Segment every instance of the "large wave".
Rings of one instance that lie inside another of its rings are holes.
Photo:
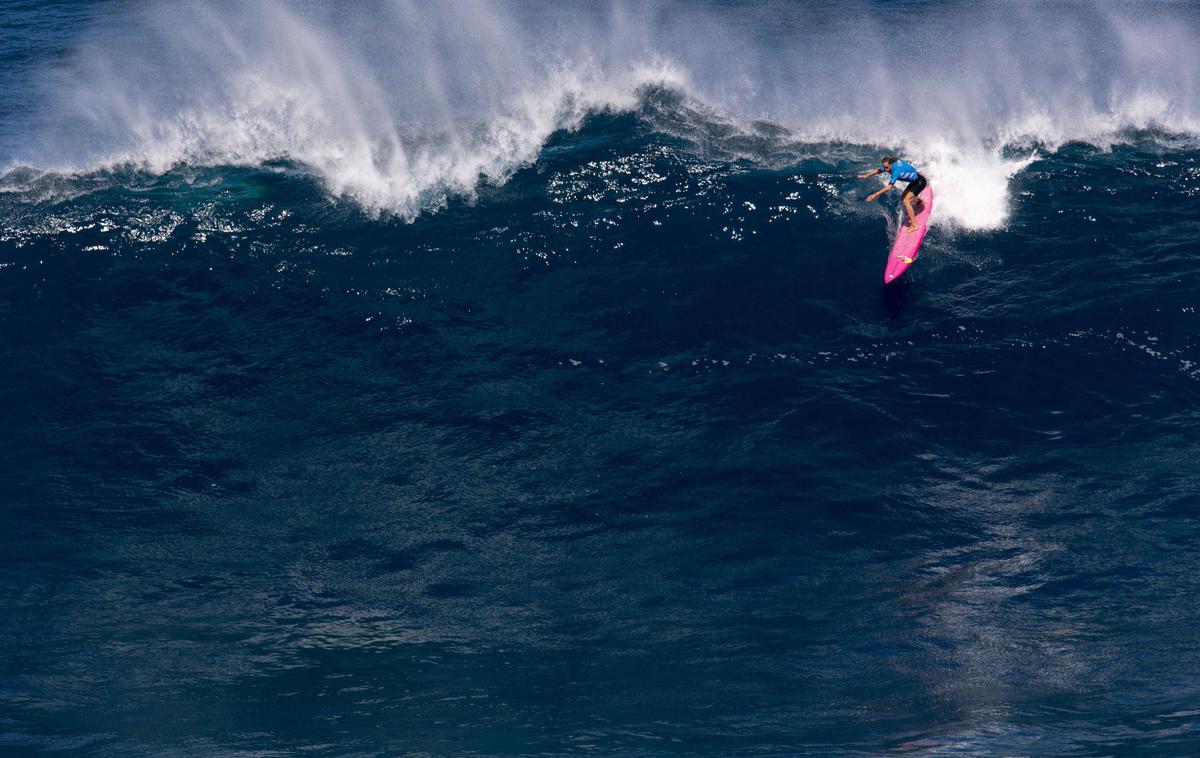
[[[744,131],[762,119],[778,126],[763,154],[741,156],[770,163],[772,146],[787,154],[788,145],[842,143],[901,153],[924,168],[938,188],[939,218],[970,228],[994,228],[1005,221],[1009,179],[1042,151],[1072,140],[1108,145],[1135,129],[1186,135],[1200,133],[1199,14],[1183,5],[1143,4],[1135,15],[1107,5],[1002,3],[985,5],[737,3],[660,2],[577,4],[491,0],[373,0],[344,9],[315,4],[217,1],[113,6],[83,36],[65,63],[43,73],[26,136],[0,150],[13,163],[52,173],[86,173],[125,167],[160,173],[178,165],[251,165],[283,159],[313,171],[333,195],[351,198],[369,209],[412,217],[456,194],[471,195],[481,182],[500,182],[535,159],[550,135],[599,110],[639,108],[649,88],[668,87],[694,113]]]

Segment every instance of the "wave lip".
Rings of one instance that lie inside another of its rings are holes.
[[[266,0],[254,3],[211,0],[186,4],[156,2],[89,31],[64,70],[46,75],[38,123],[52,125],[41,138],[2,153],[22,155],[18,164],[63,175],[137,171],[160,173],[182,166],[253,166],[280,160],[308,167],[334,197],[351,199],[370,211],[411,219],[455,196],[473,197],[481,183],[501,183],[534,160],[553,132],[577,128],[589,113],[635,109],[648,123],[716,155],[775,167],[813,152],[810,146],[848,144],[903,154],[939,185],[939,222],[974,229],[998,228],[1007,219],[1008,180],[1041,153],[1073,140],[1111,147],[1133,129],[1200,135],[1200,81],[1189,62],[1200,55],[1200,15],[1172,5],[1151,5],[1135,19],[1082,5],[1042,10],[1035,6],[978,7],[955,3],[907,20],[923,72],[867,50],[892,51],[893,10],[855,2],[836,15],[785,2],[688,4],[667,0],[637,6],[535,7],[523,2],[451,0],[432,8],[401,0],[371,0],[344,12]]]

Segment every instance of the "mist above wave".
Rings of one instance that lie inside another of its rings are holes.
[[[640,80],[671,78],[661,67],[651,75],[641,64],[625,66],[618,76],[588,60],[568,60],[564,50],[544,55],[511,55],[521,32],[487,3],[451,2],[434,9],[403,1],[359,6],[352,12],[271,2],[157,4],[136,15],[94,30],[65,70],[55,72],[47,86],[50,129],[25,150],[36,167],[63,172],[93,171],[122,165],[159,173],[177,165],[250,165],[284,159],[312,168],[334,195],[350,196],[366,206],[410,216],[442,201],[448,193],[470,194],[480,180],[503,181],[514,169],[533,159],[551,132],[575,125],[587,113],[609,107],[631,108]]]
[[[1151,128],[1194,133],[1200,130],[1200,82],[1190,62],[1200,58],[1197,13],[1176,5],[1142,5],[1135,17],[1108,6],[1025,4],[927,6],[923,4],[686,3],[669,0],[645,3],[556,4],[515,0],[451,0],[434,4],[403,0],[374,0],[343,9],[313,3],[157,2],[133,11],[121,5],[88,32],[67,63],[44,78],[38,129],[11,150],[24,164],[58,172],[85,172],[126,165],[157,173],[180,164],[252,164],[284,159],[311,168],[333,195],[352,198],[368,208],[412,217],[455,194],[472,195],[480,181],[500,182],[534,158],[554,131],[575,127],[591,111],[637,108],[649,85],[666,85],[713,119],[741,123],[764,118],[781,127],[772,144],[842,141],[900,151],[922,166],[939,187],[939,216],[970,228],[993,228],[1004,221],[1008,178],[1029,162],[1033,149],[1074,140],[1109,143],[1127,129]],[[1028,146],[1025,155],[1013,157],[1012,146]]]

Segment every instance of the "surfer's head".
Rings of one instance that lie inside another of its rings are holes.
[[[890,169],[893,164],[898,160],[895,156],[888,155],[883,157],[881,161],[882,166],[887,169]]]

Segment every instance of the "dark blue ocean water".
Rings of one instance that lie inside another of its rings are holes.
[[[374,115],[402,113],[408,92],[360,92],[362,70],[399,79],[370,26],[443,48],[460,33],[442,14],[472,19],[497,7],[462,3],[380,19],[262,6],[292,22],[257,31],[230,6],[203,6],[200,26],[304,40],[302,52],[266,41],[277,70],[250,56],[205,57],[218,41],[151,4],[66,1],[0,7],[0,682],[0,753],[116,756],[433,755],[1194,755],[1200,752],[1200,506],[1195,468],[1200,451],[1200,147],[1184,126],[1108,111],[1110,131],[1075,135],[1064,113],[1006,141],[997,129],[971,141],[955,97],[929,97],[920,113],[955,130],[950,152],[903,132],[875,141],[755,111],[743,120],[699,96],[703,75],[640,84],[612,102],[525,121],[460,76],[464,49],[438,56],[442,131],[407,126],[395,143],[332,105],[348,91]],[[854,174],[896,149],[930,172],[936,217],[919,262],[894,286],[880,283],[896,210],[894,195],[872,206]],[[926,20],[991,18],[981,6],[854,6],[857,21],[825,17],[798,38],[875,28],[900,11]],[[1183,121],[1198,101],[1186,77],[1158,90],[1145,56],[1104,62],[1104,82],[1153,89]],[[511,24],[501,48],[525,34],[598,34],[590,19],[530,19],[528,2],[478,25]],[[223,92],[151,94],[129,59],[161,62],[163,78],[225,71]],[[816,6],[789,5],[757,49],[764,59]],[[1087,7],[1009,6],[1053,25]],[[995,89],[996,124],[1030,115]],[[731,23],[767,6],[708,3]],[[352,67],[339,31],[350,25],[366,53]],[[1119,18],[1086,18],[1115,39],[1134,34]],[[1143,23],[1179,8],[1146,6]],[[149,25],[159,36],[119,36]]]

